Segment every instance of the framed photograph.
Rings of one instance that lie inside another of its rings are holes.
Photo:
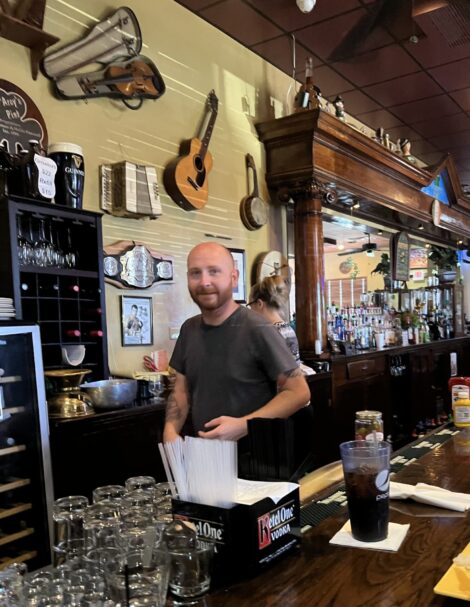
[[[147,297],[121,296],[121,330],[122,346],[132,346],[153,345],[152,313],[152,297]]]
[[[410,269],[426,269],[428,266],[428,249],[424,248],[410,248]]]
[[[233,289],[233,296],[234,300],[238,303],[246,303],[246,280],[245,257],[245,251],[242,249],[238,249],[230,248],[229,251],[230,251],[234,261],[235,267],[239,272],[239,278],[237,287]]]

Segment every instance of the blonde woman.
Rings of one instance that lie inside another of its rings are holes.
[[[283,318],[282,313],[286,307],[289,295],[286,283],[281,276],[269,276],[253,286],[250,293],[250,300],[249,307],[263,316],[276,327],[281,335],[286,341],[299,367],[301,365],[298,340],[294,331],[288,322]]]

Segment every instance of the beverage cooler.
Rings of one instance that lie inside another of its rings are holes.
[[[49,446],[48,418],[45,392],[39,328],[34,325],[0,322],[0,570],[13,562],[21,561],[26,563],[30,571],[50,563],[52,486]]]

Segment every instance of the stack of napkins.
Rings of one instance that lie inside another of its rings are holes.
[[[416,486],[395,482],[390,482],[390,499],[411,499],[418,502],[452,510],[462,512],[470,509],[470,495],[468,494],[449,491],[449,490],[419,482]]]
[[[350,521],[348,520],[338,532],[331,539],[329,543],[344,546],[396,552],[400,547],[409,529],[410,525],[406,524],[389,523],[388,530],[388,537],[383,540],[375,542],[365,542],[355,539],[352,535]]]

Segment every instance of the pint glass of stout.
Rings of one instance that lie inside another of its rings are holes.
[[[82,206],[85,174],[84,162],[82,148],[76,144],[64,142],[65,143],[53,143],[48,146],[48,156],[57,163],[57,171],[55,177],[56,194],[54,198],[55,204],[61,205],[81,210]]]
[[[386,442],[360,441],[351,441],[340,444],[340,449],[343,467],[351,529],[353,537],[357,540],[365,542],[373,542],[385,539],[388,534],[389,506],[390,444]]]

